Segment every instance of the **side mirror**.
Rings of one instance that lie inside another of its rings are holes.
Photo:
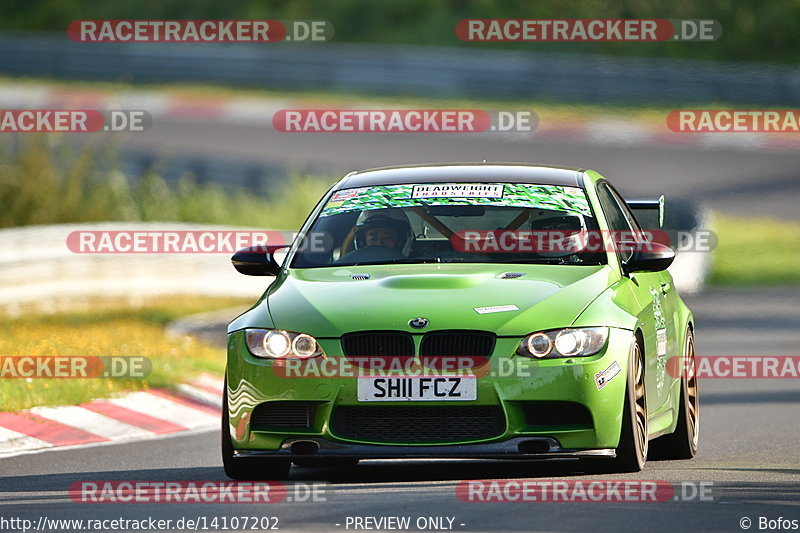
[[[630,258],[623,264],[624,268],[627,273],[638,272],[656,272],[666,270],[671,264],[675,258],[675,254],[673,250],[667,246],[659,243],[651,242],[620,242],[619,244],[623,250],[628,250],[632,252]]]
[[[268,246],[254,246],[241,249],[231,257],[231,261],[235,269],[242,274],[253,276],[275,276],[280,272],[281,266],[275,259],[275,251],[289,247],[289,245],[278,245]]]

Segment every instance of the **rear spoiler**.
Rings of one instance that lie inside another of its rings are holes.
[[[662,195],[657,199],[636,199],[626,200],[626,203],[629,208],[634,211],[639,210],[659,210],[659,226],[663,228],[664,220],[664,195]]]

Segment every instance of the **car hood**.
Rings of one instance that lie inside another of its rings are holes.
[[[447,329],[468,329],[492,331],[499,335],[517,336],[541,329],[569,326],[585,308],[615,280],[614,271],[607,266],[527,265],[424,264],[420,265],[365,266],[340,268],[297,269],[276,280],[258,305],[231,323],[229,331],[250,327],[272,327],[311,334],[317,337],[337,337],[348,332],[370,330],[396,330],[419,332]],[[429,326],[421,330],[410,328],[409,321],[417,316],[430,320]],[[503,279],[503,274],[509,272],[525,274],[518,278]],[[369,274],[369,279],[352,279],[357,274]]]

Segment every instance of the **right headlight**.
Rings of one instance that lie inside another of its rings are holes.
[[[315,338],[303,333],[297,333],[275,329],[245,329],[245,339],[248,349],[252,355],[262,358],[281,359],[291,358],[306,359],[323,354],[321,348]]]
[[[582,357],[594,355],[604,348],[608,339],[609,327],[590,327],[588,328],[571,328],[538,332],[533,333],[525,337],[520,344],[516,352],[517,354],[538,359],[568,357]]]

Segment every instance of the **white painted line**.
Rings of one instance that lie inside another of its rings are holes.
[[[23,455],[31,455],[43,453],[54,452],[95,447],[116,445],[118,446],[128,444],[128,441],[116,440],[106,440],[97,442],[64,446],[50,446],[45,448],[35,449],[20,449],[12,451],[0,451],[0,459]],[[201,427],[203,428],[192,429],[184,431],[166,434],[157,434],[153,433],[146,437],[135,439],[136,442],[151,440],[163,440],[219,431],[218,427]],[[0,501],[0,505],[5,504]]]
[[[624,120],[604,118],[587,120],[584,125],[584,135],[589,142],[598,143],[604,143],[616,145],[633,145],[652,144],[654,129],[650,126],[636,122]]]
[[[182,384],[177,387],[178,391],[194,399],[203,403],[221,408],[222,402],[222,394],[215,394],[193,386],[185,384]]]
[[[272,120],[275,113],[280,110],[293,107],[291,102],[284,100],[267,100],[258,98],[250,99],[237,98],[225,102],[222,107],[223,113],[222,118],[226,121],[236,123],[252,124],[268,128],[273,130],[273,125]]]
[[[28,450],[41,449],[53,447],[53,444],[0,426],[0,456],[4,456],[7,454],[12,454]]]
[[[112,440],[128,439],[151,435],[152,432],[125,423],[96,412],[77,406],[65,406],[61,407],[35,407],[29,410],[38,416]]]
[[[209,373],[202,373],[193,383],[213,386],[219,389],[221,395],[224,383],[224,379]],[[230,316],[232,310],[237,308],[222,310],[225,311],[225,316]],[[219,316],[216,316],[215,319],[219,321]]]
[[[22,87],[5,85],[0,88],[0,105],[4,108],[12,108],[16,107],[27,108],[44,108],[46,104],[51,98],[52,91],[45,87],[40,87],[26,86]]]
[[[219,417],[148,393],[139,391],[131,393],[121,398],[114,398],[107,400],[117,405],[189,428],[195,428],[219,424]]]
[[[165,94],[155,91],[130,91],[115,94],[115,105],[118,109],[139,110],[145,110],[153,117],[159,117],[167,114],[171,102],[171,98]]]

